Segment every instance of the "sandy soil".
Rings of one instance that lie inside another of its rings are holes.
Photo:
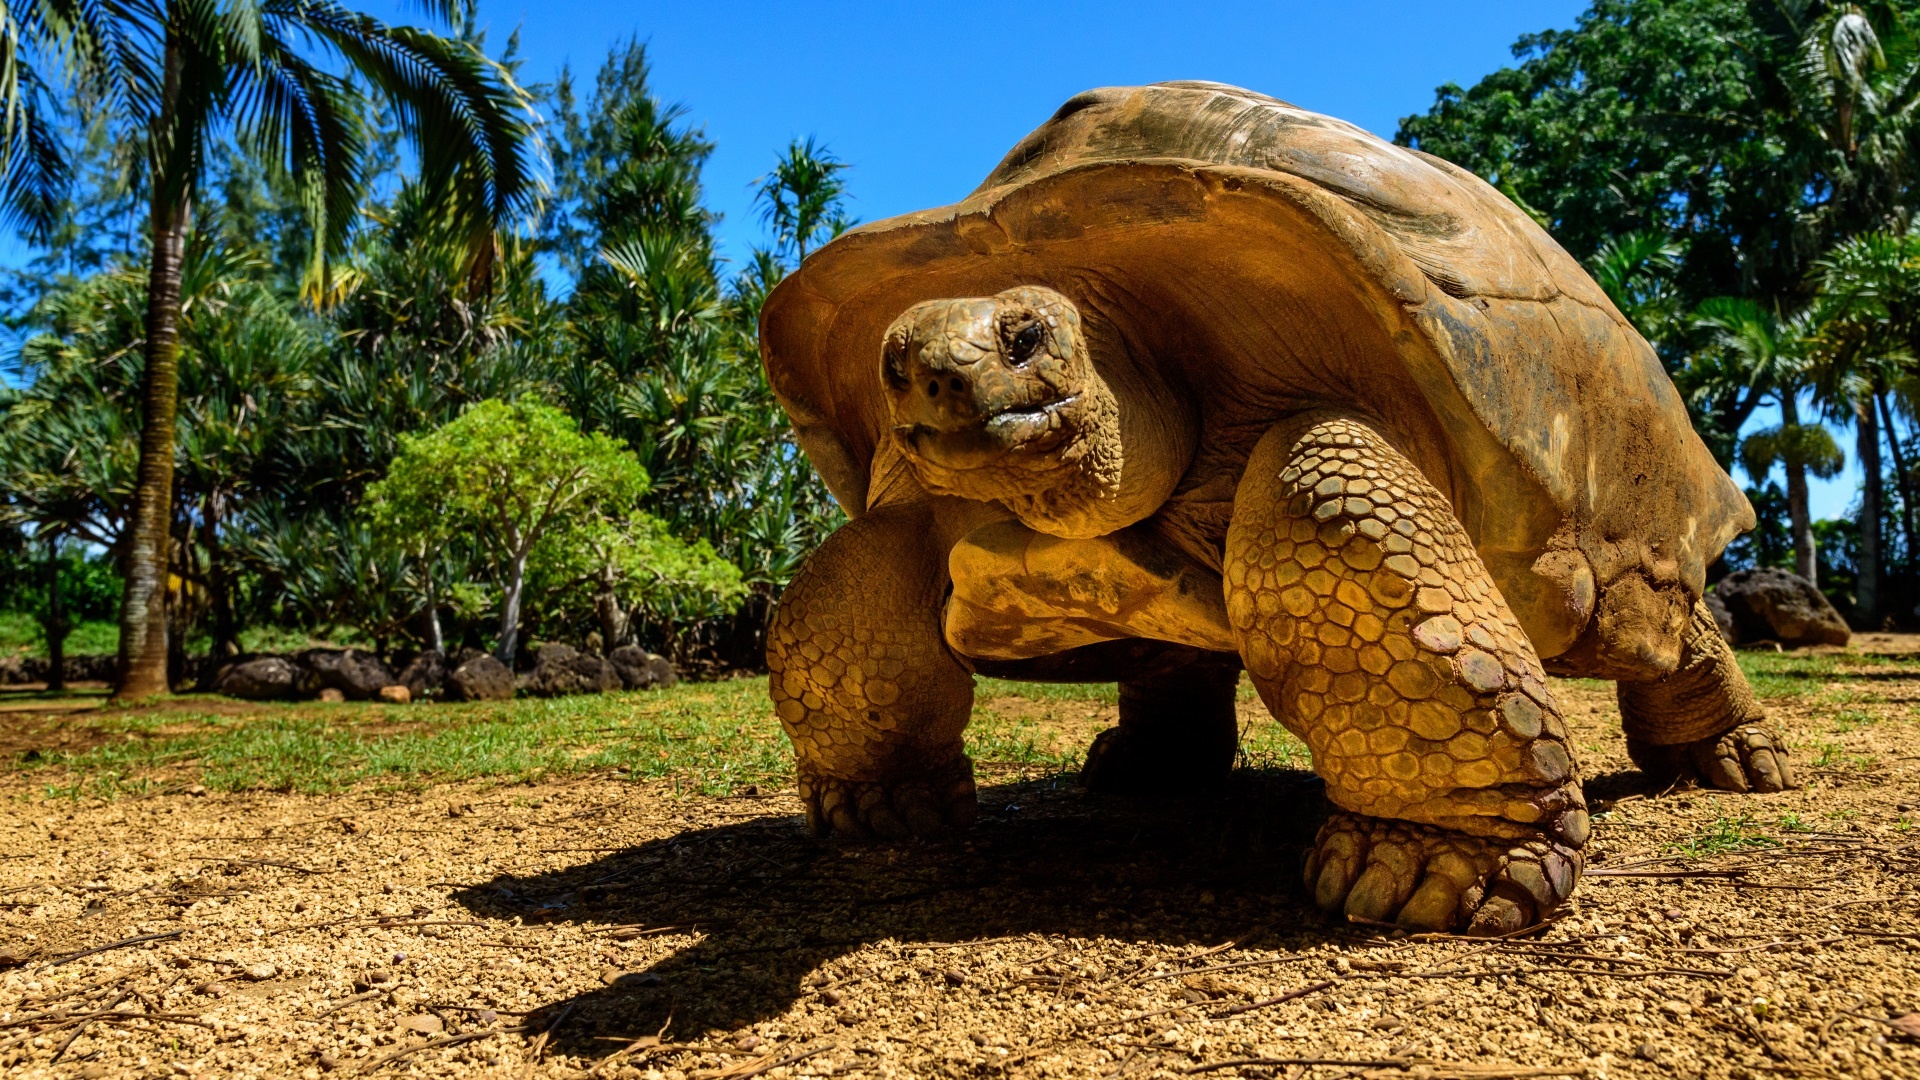
[[[1305,904],[1297,868],[1326,803],[1308,772],[1246,771],[1214,798],[1180,802],[1106,801],[1002,765],[982,767],[982,823],[954,844],[859,849],[811,840],[789,792],[720,799],[677,798],[672,787],[593,775],[558,784],[440,786],[421,793],[165,795],[106,803],[44,799],[15,774],[0,829],[0,1066],[19,1077],[416,1075],[721,1077],[800,1076],[1759,1077],[1920,1077],[1920,1042],[1887,1021],[1920,1010],[1920,840],[1907,824],[1920,816],[1920,680],[1911,666],[1863,668],[1775,711],[1796,746],[1803,789],[1766,797],[1647,790],[1626,759],[1609,693],[1592,684],[1561,684],[1597,814],[1592,871],[1559,919],[1537,934],[1503,943],[1424,937],[1328,920]]]

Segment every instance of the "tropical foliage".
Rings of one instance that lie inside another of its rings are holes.
[[[1692,408],[1695,425],[1724,464],[1745,471],[1762,526],[1730,552],[1730,562],[1780,563],[1816,580],[1861,624],[1913,618],[1920,553],[1914,530],[1915,296],[1920,295],[1920,241],[1909,233],[1920,192],[1920,4],[1910,0],[1596,0],[1572,29],[1527,36],[1515,45],[1516,63],[1467,88],[1443,85],[1429,111],[1402,119],[1398,140],[1472,168],[1515,200],[1587,264],[1623,314],[1654,344]],[[1835,427],[1853,428],[1851,455],[1864,477],[1859,505],[1845,521],[1812,521],[1808,478],[1838,476],[1850,452],[1833,437]]]
[[[523,92],[537,107],[553,166],[547,198],[515,222],[464,202],[456,177],[435,174],[424,145],[420,173],[364,172],[344,229],[303,196],[299,176],[258,159],[236,135],[210,139],[204,183],[194,189],[179,261],[176,417],[163,594],[175,681],[191,674],[194,654],[234,655],[267,630],[365,642],[379,649],[488,647],[510,658],[531,640],[635,641],[676,655],[754,664],[769,602],[838,513],[795,446],[758,363],[758,303],[802,251],[846,224],[840,164],[814,143],[798,142],[775,160],[763,197],[769,207],[803,207],[798,233],[770,218],[770,245],[735,272],[719,259],[700,181],[710,144],[649,89],[643,48],[616,48],[581,102],[569,74]],[[138,229],[90,233],[92,246],[33,260],[5,282],[22,335],[0,386],[0,536],[10,537],[7,609],[45,607],[44,541],[123,565],[134,553],[153,242]],[[48,211],[54,223],[140,220],[124,194],[146,182],[94,120],[42,101],[75,178]],[[481,476],[526,489],[574,465],[599,478],[588,498],[511,541],[506,522],[482,516]],[[356,137],[384,162],[428,121],[398,98],[392,108],[355,112]],[[517,94],[510,62],[474,70]],[[485,59],[477,39],[442,43]],[[538,450],[514,456],[508,429]]]

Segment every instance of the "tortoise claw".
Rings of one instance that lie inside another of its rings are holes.
[[[898,841],[936,837],[972,824],[978,813],[971,763],[963,754],[932,770],[890,781],[851,780],[822,774],[802,764],[799,769],[800,795],[806,806],[809,824],[816,836],[834,836],[855,842]]]
[[[1472,934],[1504,934],[1538,922],[1569,895],[1579,875],[1582,861],[1579,850],[1547,836],[1521,841],[1482,838],[1426,825],[1338,812],[1323,827],[1307,860],[1306,881],[1321,909],[1369,921],[1391,921],[1410,928],[1445,931],[1463,929]]]
[[[1785,741],[1770,724],[1749,722],[1717,736],[1682,744],[1656,746],[1629,739],[1629,755],[1655,783],[1665,786],[1686,781],[1725,791],[1767,793],[1783,791],[1796,787]]]

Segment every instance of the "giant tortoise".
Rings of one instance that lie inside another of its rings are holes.
[[[768,637],[771,699],[797,753],[800,789],[817,830],[893,839],[970,822],[976,797],[963,742],[975,674],[1119,681],[1120,721],[1090,748],[1083,782],[1106,792],[1204,787],[1224,780],[1236,755],[1235,687],[1243,664],[1269,711],[1307,743],[1334,810],[1307,857],[1306,880],[1321,907],[1412,926],[1500,932],[1532,923],[1570,894],[1590,829],[1575,755],[1544,672],[1615,680],[1632,756],[1647,771],[1733,790],[1776,790],[1791,783],[1784,747],[1764,718],[1700,598],[1708,564],[1755,519],[1745,498],[1698,438],[1656,354],[1573,259],[1499,191],[1452,164],[1269,97],[1214,83],[1179,82],[1081,93],[1029,136],[961,203],[854,228],[814,253],[767,298],[761,336],[765,369],[805,451],[851,518],[807,562],[779,603]]]

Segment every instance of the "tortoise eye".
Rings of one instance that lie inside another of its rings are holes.
[[[1009,358],[1016,365],[1023,364],[1030,360],[1040,347],[1044,339],[1044,329],[1039,322],[1030,322],[1015,331],[1009,345]]]

